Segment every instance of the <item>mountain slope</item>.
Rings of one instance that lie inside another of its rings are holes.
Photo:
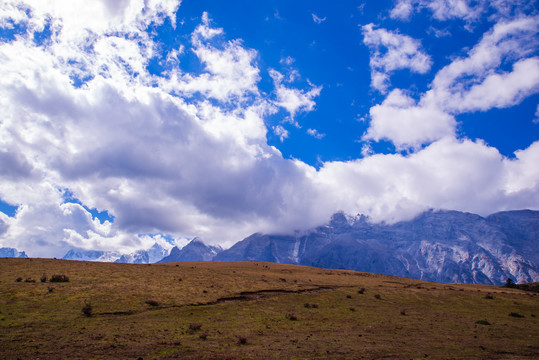
[[[341,213],[336,213],[328,224],[296,235],[274,235],[254,234],[216,256],[215,261],[256,260],[305,265],[328,268],[357,270],[441,282],[454,282],[488,284],[503,284],[508,277],[517,282],[539,281],[538,262],[539,212],[526,210],[493,214],[486,218],[473,214],[454,211],[428,211],[411,220],[390,225],[369,223],[364,216],[351,217]]]
[[[177,247],[172,248],[169,255],[158,261],[159,263],[174,262],[197,261],[211,261],[222,249],[219,247],[205,245],[200,239],[196,238],[191,241],[185,246],[181,250]]]

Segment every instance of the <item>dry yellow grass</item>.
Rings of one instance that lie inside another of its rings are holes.
[[[189,263],[138,265],[65,261],[49,259],[0,259],[0,358],[5,359],[268,359],[425,359],[508,359],[537,358],[539,353],[539,295],[525,291],[488,286],[440,284],[366,273],[257,262],[215,263],[196,262]],[[63,283],[39,282],[43,274],[49,278],[54,274],[65,274],[71,281]],[[81,310],[87,302],[92,305],[92,317],[85,316]],[[525,317],[508,316],[515,312]],[[37,282],[24,282],[30,278]]]

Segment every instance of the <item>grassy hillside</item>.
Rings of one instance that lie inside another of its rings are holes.
[[[0,259],[0,358],[5,359],[276,359],[358,359],[362,358],[431,359],[465,358],[470,359],[508,359],[537,358],[539,351],[539,294],[516,289],[508,289],[489,286],[440,284],[366,273],[257,262],[216,263],[204,262],[140,265],[64,261],[49,259]],[[51,275],[66,275],[70,282],[50,282]]]

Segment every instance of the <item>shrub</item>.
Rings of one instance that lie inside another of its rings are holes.
[[[48,293],[52,293],[53,292],[55,288],[50,286],[48,288]]]
[[[81,310],[84,315],[88,317],[91,317],[93,314],[93,308],[90,302],[87,302],[83,307]]]
[[[493,294],[492,296],[489,292],[485,297],[485,299],[494,299]]]
[[[207,333],[203,333],[199,335],[199,338],[202,340],[206,340],[208,336],[208,335]]]
[[[47,282],[48,279],[46,275],[44,274],[43,274],[40,279],[41,282],[43,283]]]
[[[345,296],[349,299],[350,299],[353,297],[350,295]]]
[[[375,294],[374,297],[379,300],[381,299],[381,295],[377,294]]]
[[[305,308],[318,308],[318,304],[314,304],[306,303],[304,305]]]
[[[52,282],[69,282],[69,278],[65,275],[58,275],[54,274],[56,275],[52,275],[49,281]]]
[[[355,311],[355,308],[354,307],[350,307],[349,310],[353,312]]]
[[[518,318],[525,318],[523,317],[525,316],[515,312],[512,312],[508,315],[510,316]]]
[[[238,336],[238,344],[243,345],[247,344],[247,338],[243,336]]]
[[[480,320],[476,321],[476,324],[483,325],[492,325],[486,320]]]
[[[510,288],[514,288],[515,286],[515,285],[514,281],[510,278],[508,278],[505,283],[504,287]]]
[[[157,301],[153,300],[149,300],[145,301],[145,303],[151,306],[157,306],[160,304]]]
[[[35,283],[35,280],[30,278],[27,278],[25,281],[25,282],[30,283]]]
[[[363,294],[365,292],[365,288],[362,288],[358,290],[358,294]]]
[[[194,323],[189,325],[189,330],[193,331],[197,331],[201,329],[202,325],[203,324],[196,323]]]
[[[401,310],[400,314],[404,316],[406,315],[406,312],[404,308],[403,310]]]
[[[286,316],[286,318],[292,321],[296,321],[298,320],[296,316],[295,315],[291,313],[287,313]]]
[[[22,277],[18,277],[18,279],[17,277],[15,281],[18,282],[20,282],[24,279]]]

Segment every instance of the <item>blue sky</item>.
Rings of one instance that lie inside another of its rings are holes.
[[[0,104],[4,112],[0,121],[0,246],[16,247],[34,256],[61,256],[69,247],[124,251],[150,247],[157,237],[180,243],[195,236],[226,247],[253,232],[287,232],[323,224],[336,211],[367,214],[373,221],[393,222],[408,219],[427,209],[451,209],[487,215],[497,211],[539,207],[539,20],[537,1],[399,0],[375,1],[267,1],[263,2],[166,0],[32,1],[11,0],[0,4]]]

